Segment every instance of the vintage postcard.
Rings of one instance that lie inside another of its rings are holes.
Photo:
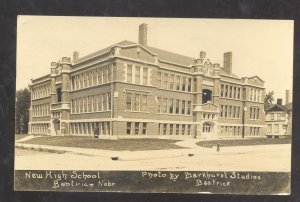
[[[290,194],[291,168],[293,47],[293,21],[289,20],[189,19],[152,18],[79,17],[44,16],[19,16],[17,31],[17,68],[15,150],[15,190],[36,191],[149,192],[234,194]]]

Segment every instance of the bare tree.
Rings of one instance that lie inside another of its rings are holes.
[[[274,91],[270,91],[265,94],[264,103],[264,108],[265,112],[273,103],[274,99]]]

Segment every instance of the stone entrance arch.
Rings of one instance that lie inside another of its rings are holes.
[[[215,133],[215,123],[210,121],[207,121],[203,123],[202,126],[202,135],[205,136],[213,136]]]
[[[60,120],[58,119],[54,119],[53,122],[54,129],[55,133],[55,135],[60,135],[61,126],[60,125]]]

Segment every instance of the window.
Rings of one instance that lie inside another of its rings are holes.
[[[176,90],[180,90],[180,76],[176,75],[175,80],[175,84]]]
[[[167,107],[168,99],[167,98],[163,98],[162,103],[162,113],[167,113]]]
[[[187,135],[191,135],[191,125],[187,125]]]
[[[136,84],[140,84],[141,83],[140,80],[140,74],[141,68],[139,66],[135,66],[135,82]]]
[[[106,111],[107,109],[107,94],[103,94],[103,110]]]
[[[162,108],[161,105],[161,98],[159,97],[157,97],[158,107],[158,113],[161,113],[162,110],[160,109]]]
[[[109,93],[107,94],[108,98],[108,110],[111,110],[111,93]]]
[[[128,83],[132,83],[132,65],[127,65],[127,81]]]
[[[167,135],[167,124],[163,124],[163,135]]]
[[[98,73],[97,69],[94,69],[93,72],[93,85],[97,85],[97,81]]]
[[[103,83],[107,83],[108,81],[108,66],[104,66],[103,69]]]
[[[229,98],[232,98],[232,86],[230,86],[229,89]]]
[[[176,105],[175,103],[176,111],[175,110],[176,114],[179,114],[179,100],[176,100]]]
[[[103,109],[103,96],[102,95],[98,95],[98,111],[102,111]]]
[[[139,122],[135,122],[135,135],[138,135],[139,133]]]
[[[92,102],[92,100],[90,96],[88,96],[87,100],[88,98],[88,112],[89,112],[93,111],[91,110],[92,104],[91,100]]]
[[[157,78],[158,80],[158,87],[161,88],[162,86],[162,72],[158,72]]]
[[[268,133],[272,133],[272,125],[270,124],[268,124]]]
[[[127,93],[126,104],[126,110],[132,110],[132,94],[131,93]]]
[[[275,133],[279,133],[279,124],[275,124]]]
[[[173,129],[174,125],[172,124],[170,124],[169,133],[169,135],[173,135]]]
[[[220,117],[223,117],[224,106],[222,104],[220,107]]]
[[[270,115],[270,120],[274,120],[274,114],[272,112]]]
[[[182,131],[181,135],[185,135],[185,126],[187,125],[182,125]]]
[[[212,100],[212,91],[207,89],[204,89],[202,92],[202,101],[203,105],[204,103],[208,103],[207,102]]]
[[[127,122],[127,125],[126,134],[130,135],[131,133],[131,122]]]
[[[174,88],[174,77],[175,77],[172,73],[169,77],[169,89],[173,90]]]
[[[147,111],[147,95],[141,95],[141,111]]]
[[[224,96],[225,97],[227,97],[228,89],[228,85],[225,85]]]
[[[140,95],[135,94],[134,97],[134,111],[140,111]]]
[[[144,66],[143,71],[143,85],[147,85],[148,83],[148,68],[145,68]]]
[[[184,100],[182,100],[182,112],[181,112],[184,116],[185,112],[185,106],[186,108],[185,104],[186,106],[186,101]]]
[[[165,73],[163,75],[163,88],[167,89],[168,87],[168,75],[169,74]]]
[[[147,134],[147,123],[142,123],[142,134],[145,135]]]
[[[190,115],[191,113],[191,101],[186,102],[188,103],[187,108],[187,114]]]
[[[98,97],[99,96],[95,95],[93,97],[93,111],[98,111],[97,105],[98,107],[97,103],[98,105]]]
[[[220,96],[223,97],[224,95],[224,86],[225,85],[221,84],[221,89]]]
[[[112,78],[112,67],[110,66],[109,65],[107,70],[108,70],[107,78],[108,76],[108,82],[111,82]]]
[[[277,113],[277,120],[281,120],[281,113]]]
[[[92,86],[92,79],[93,75],[92,71],[89,71],[88,74],[88,86]]]
[[[98,84],[102,84],[103,74],[102,68],[101,66],[98,70]]]
[[[191,78],[188,78],[188,83],[187,88],[188,86],[188,92],[191,92],[192,80]]]
[[[169,105],[168,104],[169,110],[168,108],[168,113],[173,114],[174,108],[174,99],[170,99],[168,103]]]
[[[84,88],[87,87],[87,83],[88,75],[86,71],[83,75],[83,77],[84,83],[83,81],[84,85],[83,83],[84,87],[83,85]]]
[[[61,88],[57,88],[56,92],[57,90],[57,102],[61,102],[62,94],[61,96],[62,92],[61,94]]]
[[[182,77],[182,86],[181,90],[184,91],[186,91],[186,77]]]
[[[178,134],[179,136],[179,124],[176,124],[176,132],[175,130],[177,136]]]

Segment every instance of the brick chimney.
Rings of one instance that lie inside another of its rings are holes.
[[[143,23],[144,24],[139,25],[139,44],[143,46],[147,46],[147,24]]]
[[[278,105],[282,105],[282,99],[277,99],[277,103]]]
[[[223,58],[223,67],[224,71],[228,74],[232,74],[232,52],[225,52]]]
[[[206,57],[206,52],[204,51],[200,51],[200,56],[199,54],[200,58],[201,59],[205,59]]]
[[[286,103],[287,104],[291,102],[291,91],[290,90],[286,90],[286,101],[285,99]]]
[[[79,52],[78,51],[74,51],[73,54],[73,62],[74,62],[79,59]]]

